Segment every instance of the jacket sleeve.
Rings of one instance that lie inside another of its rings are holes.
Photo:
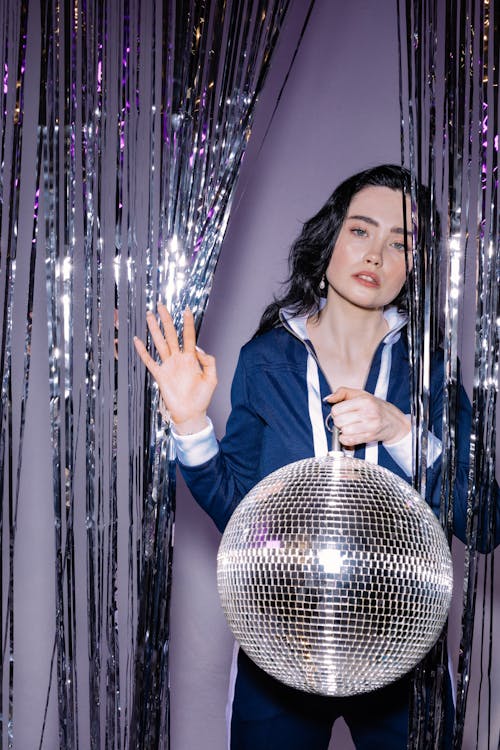
[[[179,462],[179,467],[188,487],[196,500],[214,521],[219,530],[223,531],[232,513],[243,497],[259,479],[260,454],[264,424],[252,406],[248,390],[248,378],[245,368],[243,352],[240,354],[231,389],[231,411],[224,436],[214,456],[204,463],[196,466],[187,466]]]
[[[471,423],[471,404],[461,382],[458,387],[456,431],[456,473],[453,494],[453,532],[462,542],[467,543],[467,519],[468,513],[467,502],[469,478]],[[442,439],[443,393],[443,382],[442,369],[438,367],[439,373],[434,378],[434,387],[431,391],[431,421],[430,428],[437,438]],[[442,457],[429,468],[427,476],[427,493],[428,501],[438,517],[440,512],[441,488]],[[478,539],[477,544],[479,552],[486,552],[491,551],[488,545],[488,508],[483,506],[478,508]],[[500,545],[500,497],[497,484],[495,481],[492,496],[495,533],[493,541],[494,546]]]

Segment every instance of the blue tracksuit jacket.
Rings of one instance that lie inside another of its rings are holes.
[[[324,423],[331,406],[321,400],[332,392],[317,363],[312,346],[306,337],[305,318],[292,318],[283,311],[283,325],[247,343],[241,351],[232,386],[232,409],[224,437],[218,447],[211,426],[205,430],[205,445],[193,456],[191,442],[200,443],[199,436],[176,437],[180,468],[193,495],[222,531],[235,508],[247,492],[264,476],[290,462],[328,452],[330,438]],[[375,352],[364,389],[387,400],[409,415],[411,403],[408,350],[405,332],[406,319],[393,309],[385,313],[391,329]],[[433,358],[430,391],[431,396],[429,428],[431,432],[427,477],[427,500],[438,516],[440,504],[441,439],[443,399],[443,355],[439,351]],[[465,541],[468,457],[471,410],[467,396],[461,387],[457,435],[458,455],[454,510],[454,533]],[[410,482],[411,478],[411,435],[403,446],[387,447],[381,444],[358,448],[354,455],[381,465]]]

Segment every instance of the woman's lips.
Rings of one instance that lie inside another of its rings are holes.
[[[380,281],[379,277],[375,274],[370,273],[366,273],[362,273],[354,274],[353,278],[363,285],[371,288],[380,286]]]

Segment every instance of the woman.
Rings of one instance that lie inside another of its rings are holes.
[[[222,531],[234,509],[251,487],[272,471],[288,463],[314,455],[325,455],[330,445],[324,422],[331,410],[343,446],[359,457],[384,466],[411,482],[410,378],[404,306],[406,279],[411,267],[411,233],[407,231],[405,218],[410,216],[410,173],[397,166],[383,165],[352,176],[338,187],[320,211],[306,223],[290,252],[290,277],[284,295],[266,309],[255,337],[242,348],[232,387],[232,409],[224,439],[218,444],[206,413],[217,381],[214,359],[196,347],[192,313],[184,312],[184,345],[181,351],[171,318],[164,306],[157,306],[164,332],[163,336],[154,315],[148,314],[148,326],[162,363],[156,363],[137,339],[136,350],[156,381],[169,412],[181,470],[195,498]],[[230,740],[231,750],[326,750],[335,718],[344,716],[357,748],[406,749],[408,716],[408,677],[383,689],[365,695],[339,699],[307,695],[279,683],[261,671],[240,651],[233,671]],[[441,356],[437,354],[432,368],[428,491],[428,501],[438,513],[439,501],[443,369]],[[455,532],[464,539],[468,440],[470,406],[462,391],[458,437],[459,448],[455,510]]]

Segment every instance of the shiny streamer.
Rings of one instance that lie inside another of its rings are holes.
[[[14,698],[22,702],[24,684],[16,671],[14,604],[22,589],[15,572],[18,506],[31,507],[20,486],[29,469],[25,438],[32,389],[41,381],[47,404],[47,423],[40,428],[50,449],[50,497],[37,498],[53,527],[53,547],[45,552],[53,583],[53,636],[47,645],[45,693],[41,712],[33,714],[39,728],[38,748],[163,748],[169,746],[169,621],[175,494],[175,467],[169,434],[157,415],[157,394],[136,358],[132,338],[145,332],[145,309],[154,309],[159,299],[169,304],[180,332],[181,309],[190,304],[200,327],[229,215],[240,165],[250,133],[254,110],[290,0],[154,0],[145,4],[135,0],[13,0],[0,3],[0,58],[2,67],[0,143],[0,299],[2,308],[0,476],[2,480],[2,595],[1,599],[2,651],[0,694],[0,746],[15,747],[24,727],[15,724]],[[43,333],[46,375],[30,365],[36,325]]]
[[[19,495],[21,462],[19,453],[15,461],[13,437],[17,421],[22,443],[29,368],[30,329],[28,324],[24,332],[25,350],[23,371],[26,379],[21,394],[19,415],[14,413],[12,406],[15,389],[12,370],[14,296],[17,272],[22,150],[23,146],[24,80],[26,68],[27,6],[22,2],[15,11],[5,9],[3,21],[7,32],[14,32],[18,44],[9,46],[7,34],[2,41],[3,81],[1,103],[3,114],[10,110],[14,114],[10,123],[3,117],[1,137],[0,201],[0,227],[6,227],[7,240],[1,247],[0,269],[3,277],[1,290],[2,320],[0,352],[1,357],[0,446],[0,476],[2,480],[1,538],[2,564],[1,616],[2,620],[2,654],[0,670],[0,714],[2,718],[2,736],[6,733],[7,747],[12,747],[14,711],[14,656],[15,652],[14,605],[14,557],[16,549],[16,532]],[[29,283],[26,306],[29,310],[32,297],[32,284]],[[17,85],[9,87],[9,74]],[[6,593],[2,587],[5,578],[8,582]],[[6,571],[5,547],[9,551]],[[10,176],[5,168],[6,162],[10,165]],[[6,195],[12,198],[6,207]]]
[[[429,352],[443,340],[446,372],[443,430],[442,520],[451,539],[453,509],[452,496],[456,470],[456,416],[460,363],[472,373],[472,426],[470,449],[467,540],[464,569],[463,610],[453,744],[458,749],[463,745],[468,692],[472,676],[471,662],[474,631],[479,631],[481,651],[479,660],[486,663],[485,675],[481,672],[474,738],[477,748],[497,748],[499,736],[494,736],[491,675],[493,647],[492,595],[493,591],[493,555],[479,556],[478,549],[491,549],[495,522],[495,441],[498,387],[499,315],[498,139],[499,131],[500,4],[494,0],[463,0],[449,3],[398,1],[401,79],[402,157],[410,166],[416,181],[429,186],[430,200],[425,222],[418,221],[411,328],[414,418],[419,428],[415,445],[415,485],[423,485],[424,471],[417,458],[425,453],[428,389],[427,377]],[[444,699],[442,689],[447,657],[444,636],[434,653],[418,671],[414,685],[410,741],[411,748],[440,748],[443,742]],[[465,274],[477,279],[475,301],[466,299]],[[481,572],[485,597],[482,612],[476,612],[476,595]],[[467,330],[467,304],[475,321],[475,330]],[[418,251],[425,243],[428,253]]]
[[[49,1],[41,4],[42,30],[42,60],[40,80],[41,105],[39,112],[39,127],[42,149],[41,191],[43,195],[44,219],[40,228],[44,233],[48,335],[50,441],[52,448],[52,462],[55,552],[55,616],[56,682],[59,711],[59,739],[63,747],[74,747],[78,733],[76,666],[74,655],[76,647],[74,513],[73,482],[73,382],[72,292],[73,272],[72,246],[68,242],[68,232],[73,229],[70,204],[73,191],[68,183],[73,162],[67,141],[70,136],[73,101],[68,101],[69,71],[64,68],[64,48],[60,33],[65,21],[61,4]],[[65,159],[61,159],[61,140],[65,148]]]
[[[236,177],[249,135],[254,104],[288,3],[237,2],[229,3],[178,2],[164,7],[167,34],[162,41],[162,103],[161,131],[164,145],[159,164],[159,209],[161,218],[157,241],[156,278],[151,279],[149,300],[163,299],[171,311],[179,329],[182,309],[187,305],[192,308],[198,329],[207,302],[221,241],[226,229]],[[164,698],[167,690],[168,648],[168,622],[165,617],[170,595],[175,476],[169,437],[164,435],[154,410],[145,425],[150,447],[146,473],[147,491],[143,537],[144,561],[142,569],[134,701],[130,743],[139,747],[165,743],[169,735],[168,716],[164,709]],[[155,393],[152,402],[155,407],[157,398]]]

